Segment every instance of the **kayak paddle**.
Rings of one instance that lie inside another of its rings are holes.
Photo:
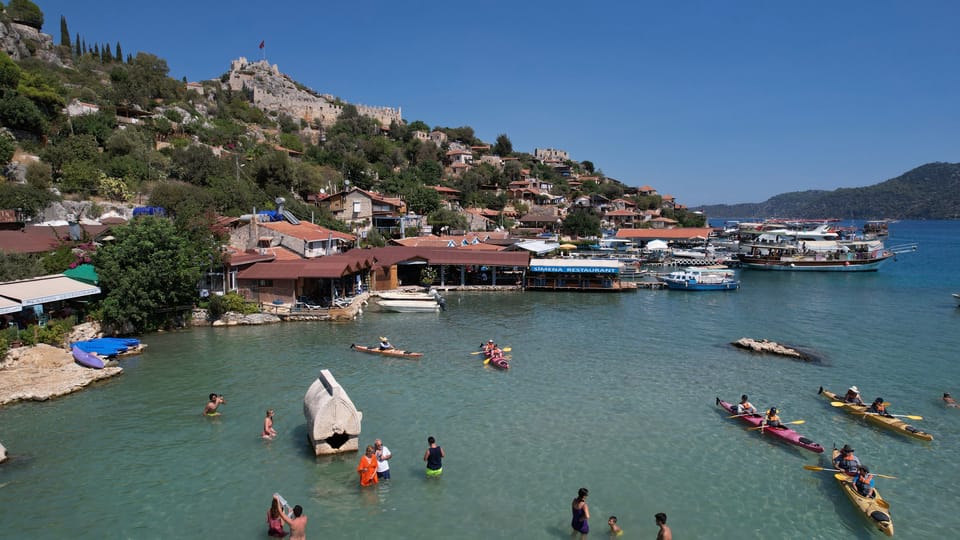
[[[842,473],[836,473],[834,476],[836,479],[842,482],[853,482],[853,478],[846,475]],[[878,496],[877,495],[874,499],[877,505],[885,509],[889,510],[889,504],[883,499]],[[856,490],[855,486],[853,490]]]
[[[865,406],[867,405],[862,405],[855,403],[849,403],[836,401],[832,401],[834,402],[831,402],[831,406],[836,407],[841,407],[849,405],[854,406]],[[890,406],[890,402],[885,402],[882,404],[886,407]]]
[[[793,424],[792,425],[804,424],[806,420],[796,420],[798,421],[782,422],[783,425]],[[773,428],[772,426],[762,425],[760,426],[759,426],[748,428],[748,430],[753,430],[767,428]]]
[[[469,353],[472,355],[477,355],[482,354],[485,352],[483,351],[476,351]],[[508,352],[512,351],[512,347],[506,347],[502,349],[500,349],[504,352]]]
[[[845,472],[839,469],[828,468],[810,465],[804,465],[803,468],[807,470],[814,471],[825,471],[832,472],[843,473]],[[895,479],[898,478],[894,476],[872,473],[876,476],[888,479]],[[848,476],[848,478],[854,478]]]
[[[912,415],[892,414],[894,415],[889,415],[887,416],[898,417],[904,417],[913,420],[923,420],[923,417],[918,415]],[[866,412],[863,414],[868,415],[877,415],[880,413]]]

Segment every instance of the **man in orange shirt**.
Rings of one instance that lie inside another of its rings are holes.
[[[361,486],[367,486],[378,483],[377,470],[377,460],[375,456],[375,451],[373,446],[368,445],[365,451],[365,455],[361,457],[360,461],[356,469],[359,475]]]

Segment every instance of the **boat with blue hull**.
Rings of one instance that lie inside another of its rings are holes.
[[[675,271],[660,277],[670,290],[702,291],[720,291],[735,290],[739,288],[740,282],[736,279],[734,271],[722,266],[713,267],[689,267],[682,270]]]

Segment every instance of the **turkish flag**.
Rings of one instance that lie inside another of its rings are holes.
[[[261,41],[259,45],[259,49],[263,49],[265,46],[265,41]]]

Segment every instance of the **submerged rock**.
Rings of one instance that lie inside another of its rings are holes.
[[[735,347],[760,353],[772,354],[789,357],[804,361],[817,361],[816,357],[800,350],[772,341],[764,339],[760,340],[744,337],[738,340],[730,343]]]
[[[7,451],[5,447],[0,442],[0,463],[1,463],[7,460]]]

